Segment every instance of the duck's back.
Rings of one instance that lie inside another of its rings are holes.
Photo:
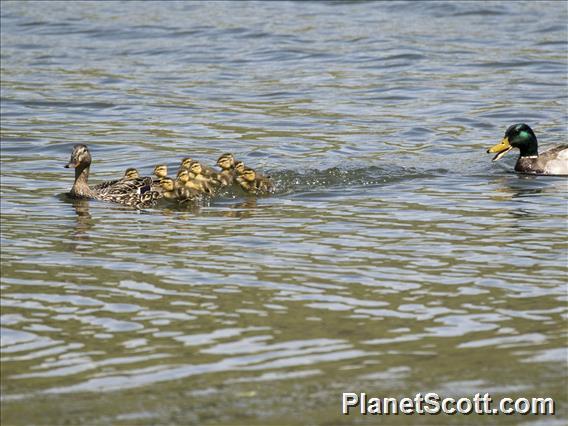
[[[133,206],[138,208],[149,207],[153,205],[156,199],[160,197],[160,193],[152,188],[153,180],[151,177],[142,177],[133,179],[122,179],[114,181],[107,181],[92,188],[95,194],[95,198],[118,203],[129,206]]]
[[[545,174],[556,175],[568,175],[568,144],[563,144],[546,151],[539,156],[539,160],[542,159]]]
[[[515,169],[517,172],[530,174],[551,175],[568,175],[568,144],[562,144],[546,151],[535,157],[519,157]]]

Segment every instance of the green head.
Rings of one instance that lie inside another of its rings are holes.
[[[504,137],[508,139],[511,146],[519,148],[521,152],[521,156],[527,156],[538,155],[538,146],[537,139],[532,129],[526,124],[521,123],[510,126],[506,132]]]
[[[518,123],[509,127],[500,143],[488,149],[487,153],[498,153],[493,159],[493,161],[498,160],[513,148],[519,148],[521,157],[534,156],[538,156],[538,146],[537,139],[532,129],[526,123]]]

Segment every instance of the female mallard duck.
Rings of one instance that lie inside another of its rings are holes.
[[[515,166],[515,171],[521,173],[545,175],[568,175],[568,144],[563,144],[548,150],[539,155],[537,139],[533,131],[527,124],[519,123],[509,127],[500,143],[488,149],[487,153],[498,153],[493,159],[494,162],[498,160],[513,148],[519,148],[520,154]]]
[[[221,183],[222,186],[228,186],[232,184],[235,178],[235,160],[233,154],[229,153],[226,153],[221,155],[218,159],[216,164],[221,168],[221,172],[217,174],[217,178]]]
[[[138,170],[134,168],[128,168],[125,172],[123,178],[125,180],[129,180],[141,178],[140,177]]]
[[[90,153],[86,145],[79,144],[74,146],[69,163],[65,167],[75,169],[75,180],[69,195],[74,198],[81,199],[95,199],[114,202],[133,207],[140,208],[152,206],[157,198],[160,198],[160,194],[152,189],[152,179],[149,177],[129,179],[121,179],[102,183],[89,188],[88,181],[90,167],[92,160]]]
[[[255,195],[265,195],[273,192],[273,185],[271,180],[269,176],[263,176],[259,174],[254,170],[250,168],[245,168],[241,174],[237,177],[237,181],[242,189],[250,194]]]

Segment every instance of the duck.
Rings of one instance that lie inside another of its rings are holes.
[[[235,159],[232,153],[223,153],[218,159],[216,163],[221,169],[221,172],[217,174],[217,181],[218,179],[223,187],[228,186],[232,184],[235,178],[236,173],[234,168],[235,166]]]
[[[125,172],[123,178],[125,180],[129,180],[136,179],[140,178],[140,175],[137,169],[135,168],[128,168]]]
[[[194,160],[190,157],[186,157],[181,160],[179,171],[180,170],[184,169],[189,170],[190,166],[190,165]]]
[[[241,161],[237,161],[236,163],[235,161],[234,169],[237,175],[237,176],[242,174],[246,168],[245,164]]]
[[[160,180],[160,185],[163,197],[164,198],[170,200],[176,200],[181,204],[185,204],[191,202],[196,202],[201,200],[202,194],[198,191],[186,185],[188,181],[188,174],[187,170],[180,170],[177,178],[175,181],[171,178],[167,177]]]
[[[70,197],[76,199],[94,199],[113,202],[128,206],[134,207],[139,209],[153,206],[158,198],[160,198],[160,193],[152,188],[152,177],[141,177],[129,179],[120,179],[111,181],[107,181],[92,187],[89,186],[88,180],[92,158],[87,146],[83,144],[76,144],[73,148],[70,160],[64,167],[75,169],[75,180],[69,194]]]
[[[209,195],[213,195],[220,186],[221,184],[219,180],[214,176],[206,176],[203,172],[204,168],[199,161],[194,161],[190,164],[189,175],[191,180],[194,181],[199,188],[200,191]]]
[[[161,194],[164,199],[172,200],[177,198],[176,193],[175,183],[173,179],[169,177],[163,177],[160,181],[160,186],[162,191]]]
[[[241,174],[237,177],[237,181],[242,189],[246,192],[253,195],[265,195],[269,194],[273,192],[273,185],[270,176],[265,176],[261,175],[251,168],[245,168]]]
[[[154,176],[155,176],[160,180],[167,177],[168,173],[168,170],[166,165],[164,164],[158,164],[160,165],[156,165],[153,171]]]
[[[191,164],[195,162],[197,160],[195,160],[190,157],[186,157],[182,159],[180,166],[180,170],[185,169],[189,170],[191,168]],[[217,173],[215,170],[208,166],[206,166],[200,163],[202,167],[202,174],[207,177],[212,176],[216,177]]]
[[[201,184],[193,179],[190,172],[186,169],[182,169],[178,171],[175,183],[177,189],[179,190],[183,188],[194,192],[196,196],[205,193]]]
[[[491,161],[496,161],[500,159],[508,152],[514,148],[519,148],[520,154],[514,169],[519,173],[541,175],[568,175],[568,144],[562,144],[547,150],[539,155],[537,138],[530,126],[524,123],[519,123],[510,126],[506,131],[504,136],[500,143],[495,145],[487,150],[487,153],[497,153]]]
[[[186,169],[180,169],[177,174],[176,177],[175,184],[176,188],[186,187],[186,186],[190,187],[189,178],[190,180],[189,171]]]

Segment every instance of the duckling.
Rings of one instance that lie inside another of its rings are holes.
[[[201,173],[205,176],[209,177],[210,176],[215,176],[218,174],[215,170],[210,167],[206,166],[202,164],[202,171]],[[185,157],[181,162],[180,169],[185,169],[189,170],[193,162],[196,161],[189,157]]]
[[[160,180],[160,186],[162,190],[162,197],[169,200],[176,199],[177,197],[176,195],[175,184],[174,180],[168,177],[165,177]]]
[[[244,171],[246,167],[244,163],[245,162],[239,161],[235,163],[234,168],[236,172],[237,176],[241,175]]]
[[[515,171],[521,173],[544,175],[568,175],[568,144],[561,144],[546,151],[539,155],[537,138],[532,129],[526,123],[519,123],[511,126],[507,129],[503,138],[499,144],[495,145],[487,150],[488,153],[498,153],[491,161],[497,161],[513,148],[519,148],[520,154],[515,166]]]
[[[128,168],[125,172],[123,178],[125,180],[129,180],[141,178],[140,177],[138,170],[135,168]]]
[[[186,169],[180,169],[177,174],[176,177],[175,184],[176,188],[185,187],[189,180],[189,171]]]
[[[178,170],[185,169],[189,170],[191,162],[195,161],[190,157],[186,157],[182,159],[180,165],[180,169]]]
[[[168,170],[166,165],[162,164],[155,166],[153,173],[156,177],[160,180],[167,177],[168,173]]]
[[[160,193],[152,189],[152,177],[141,177],[129,179],[122,179],[104,182],[89,188],[88,179],[92,157],[86,145],[82,144],[76,144],[73,148],[70,160],[65,168],[75,168],[75,180],[73,185],[69,194],[72,198],[81,199],[96,199],[105,201],[109,201],[138,208],[142,208],[149,207],[155,204],[155,200],[161,197]]]
[[[254,170],[250,168],[245,168],[241,174],[237,177],[237,181],[242,189],[250,194],[255,195],[265,195],[273,192],[273,185],[271,180],[269,176],[263,176],[259,174]]]
[[[221,154],[216,163],[221,169],[221,172],[217,174],[217,178],[221,183],[222,186],[228,186],[232,184],[235,178],[236,173],[234,169],[235,165],[235,160],[233,154],[229,153]]]
[[[203,173],[203,167],[199,161],[193,161],[190,165],[190,179],[196,182],[196,183],[200,188],[199,190],[212,196],[220,186],[220,182],[213,176],[205,176]]]
[[[204,192],[201,184],[193,179],[191,172],[186,169],[179,170],[177,175],[175,185],[176,183],[176,189],[185,188],[194,191],[198,193]]]

